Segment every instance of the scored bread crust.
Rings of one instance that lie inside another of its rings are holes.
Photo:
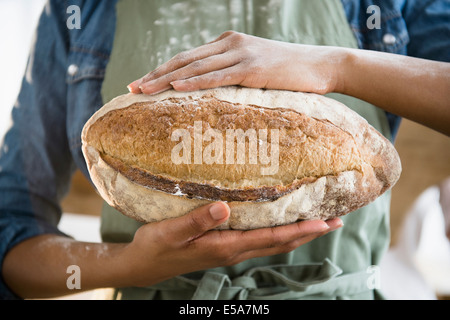
[[[82,136],[82,148],[91,178],[101,196],[111,205],[124,214],[142,222],[151,222],[181,216],[202,205],[218,200],[227,201],[231,209],[230,219],[219,228],[250,229],[286,224],[304,219],[327,219],[346,214],[368,204],[394,185],[398,179],[401,171],[401,165],[397,152],[391,143],[356,113],[337,101],[320,95],[278,90],[251,89],[238,87],[223,87],[221,88],[184,93],[171,90],[157,95],[127,94],[114,99],[103,107],[90,118],[83,129]],[[262,183],[261,177],[250,177],[245,185],[221,186],[219,176],[216,185],[189,180],[189,176],[179,179],[175,176],[157,174],[126,165],[122,160],[100,152],[88,133],[95,123],[110,112],[141,104],[147,105],[172,99],[199,100],[212,99],[238,105],[244,108],[253,107],[277,110],[281,108],[309,117],[311,124],[321,120],[340,129],[336,134],[343,140],[352,140],[361,159],[355,167],[348,170],[334,172],[322,176],[302,177],[285,185],[269,185]]]

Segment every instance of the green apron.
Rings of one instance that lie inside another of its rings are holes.
[[[126,85],[169,59],[177,53],[203,44],[213,40],[226,30],[233,30],[266,38],[296,43],[339,46],[357,48],[356,40],[349,26],[341,2],[337,0],[318,1],[304,0],[275,1],[271,0],[195,0],[182,2],[174,0],[120,0],[117,6],[117,25],[113,50],[102,89],[102,98],[106,102],[119,95],[127,92]],[[387,192],[373,203],[342,218],[344,227],[311,242],[287,254],[252,259],[230,267],[223,267],[182,275],[147,288],[117,288],[112,298],[117,299],[375,299],[383,297],[373,277],[381,275],[372,272],[389,245],[389,219],[390,193]],[[132,240],[134,233],[141,224],[123,215],[105,204],[102,214],[101,234],[105,242],[126,242]],[[385,112],[363,101],[337,94],[328,95],[342,102],[360,114],[389,139],[390,135]]]

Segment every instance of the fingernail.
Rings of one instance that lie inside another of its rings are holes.
[[[344,224],[342,220],[339,220],[338,222],[330,227],[331,230],[329,231],[333,231],[338,229],[344,226]]]
[[[321,227],[322,230],[320,231],[326,231],[330,229],[330,226],[328,224],[324,223]]]
[[[228,213],[228,210],[227,210],[225,205],[221,203],[215,203],[217,204],[213,204],[209,209],[209,212],[211,216],[214,220],[221,220],[227,217]]]
[[[150,91],[154,90],[154,89],[156,82],[155,80],[152,80],[145,83],[141,84],[140,83],[139,89],[142,91],[147,90],[145,91]]]
[[[195,91],[196,89],[189,80],[178,80],[170,83],[174,90],[179,91],[186,91],[184,92],[191,91]]]
[[[137,80],[129,84],[127,87],[130,92],[138,91],[139,90],[139,86],[141,82],[140,78],[139,80]]]
[[[180,81],[172,81],[174,82],[170,82],[170,84],[174,90],[179,91],[180,87],[179,87],[182,82]]]

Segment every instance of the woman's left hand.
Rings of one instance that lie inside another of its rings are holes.
[[[337,83],[336,64],[334,50],[338,48],[302,45],[270,40],[230,31],[224,33],[214,41],[194,49],[180,53],[164,64],[128,86],[130,92],[135,93],[155,94],[173,88],[178,91],[192,91],[230,85],[238,85],[246,87],[312,92],[323,94],[333,91]]]
[[[230,31],[223,34],[214,41],[194,49],[180,53],[164,64],[128,86],[131,93],[155,94],[172,88],[179,91],[193,91],[231,85],[238,85],[246,87],[296,91],[323,94],[334,92],[345,94],[368,102],[384,110],[424,125],[450,136],[450,109],[447,104],[450,99],[450,63],[429,60],[376,51],[324,46],[303,45],[270,40]]]

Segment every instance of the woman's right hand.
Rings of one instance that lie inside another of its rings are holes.
[[[11,290],[23,298],[46,298],[75,293],[66,285],[72,276],[79,276],[79,285],[78,292],[100,288],[138,286],[149,286],[181,274],[215,267],[232,265],[251,258],[273,255],[290,251],[316,238],[342,226],[342,221],[338,218],[327,221],[305,221],[283,226],[246,231],[230,230],[214,230],[229,218],[230,210],[226,203],[218,202],[201,207],[182,217],[146,224],[138,229],[132,243],[90,243],[78,241],[64,236],[49,234],[33,237],[18,244],[9,251],[3,262],[2,275]],[[68,266],[78,266],[78,275],[67,273]]]
[[[338,218],[327,221],[304,221],[282,226],[245,231],[233,230],[213,230],[228,219],[230,214],[230,209],[226,203],[218,202],[201,207],[182,217],[147,224],[138,229],[133,240],[126,248],[125,260],[129,268],[130,274],[128,280],[132,281],[134,286],[147,286],[160,282],[178,275],[200,270],[222,266],[230,266],[251,258],[287,253],[308,242],[342,226],[342,221]]]

